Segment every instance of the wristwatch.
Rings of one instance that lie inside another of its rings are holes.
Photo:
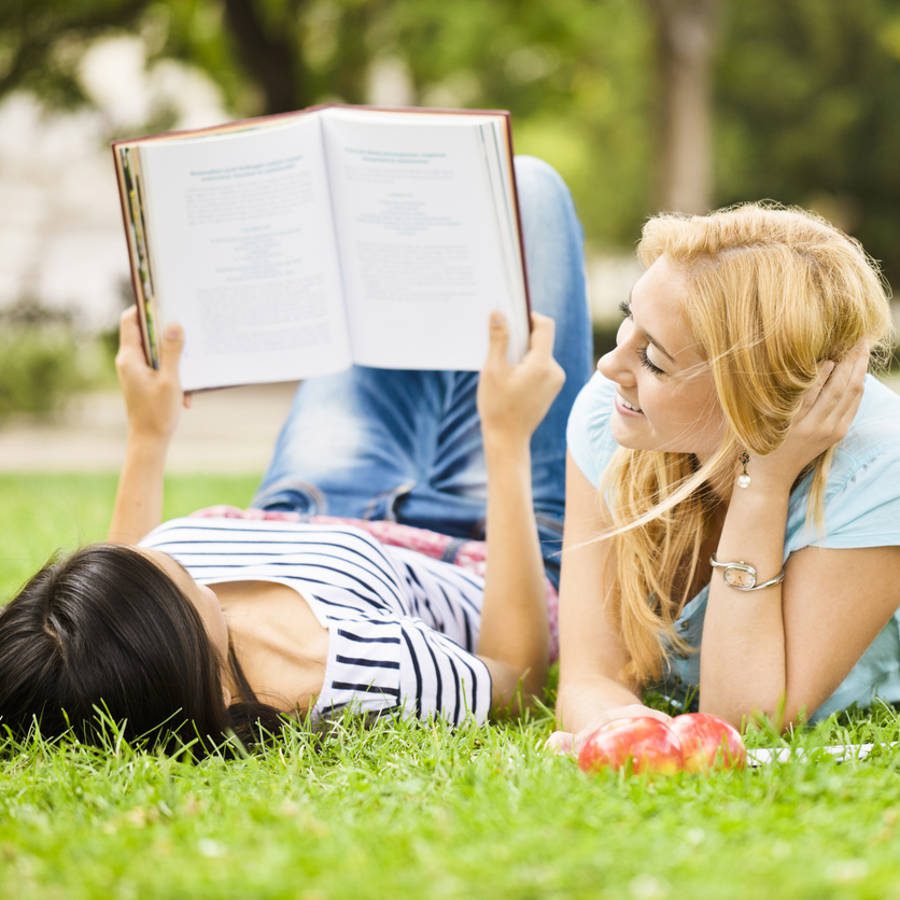
[[[774,577],[762,582],[758,582],[758,572],[754,566],[743,561],[727,562],[721,562],[716,559],[714,554],[710,556],[710,564],[713,568],[722,570],[724,580],[727,585],[737,590],[747,592],[760,590],[781,583],[785,577],[785,572],[784,568]]]

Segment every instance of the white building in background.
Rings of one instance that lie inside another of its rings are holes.
[[[228,117],[216,87],[197,71],[167,59],[146,69],[143,45],[138,38],[122,37],[96,43],[85,56],[80,73],[83,88],[97,108],[68,112],[46,112],[30,94],[19,92],[6,97],[0,106],[0,308],[6,308],[25,297],[34,297],[49,308],[72,311],[77,324],[89,331],[113,326],[129,291],[127,258],[109,140],[112,135],[140,134],[144,123],[159,109],[175,110],[178,127],[190,128],[222,121]]]
[[[109,143],[112,136],[139,135],[158,110],[175,111],[177,128],[194,128],[228,119],[218,88],[198,70],[167,59],[147,67],[141,39],[122,36],[97,42],[86,54],[80,70],[81,85],[96,107],[72,112],[46,112],[32,95],[15,92],[0,103],[0,310],[29,296],[48,308],[72,312],[76,324],[87,332],[113,327],[131,290],[118,196]],[[632,257],[594,258],[587,267],[594,318],[609,318],[626,294],[640,269]],[[404,74],[388,61],[374,71],[371,83],[372,103],[390,105],[409,103]]]

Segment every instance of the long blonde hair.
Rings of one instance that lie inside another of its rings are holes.
[[[667,651],[689,652],[673,627],[700,564],[700,550],[719,502],[709,488],[710,481],[735,471],[737,457],[744,448],[757,453],[769,453],[781,444],[803,395],[816,378],[819,363],[842,359],[863,337],[871,342],[874,360],[884,359],[890,348],[891,324],[887,289],[877,267],[858,242],[810,212],[768,204],[743,204],[704,216],[658,215],[645,224],[637,254],[647,267],[663,254],[685,273],[687,286],[684,308],[690,329],[711,371],[725,423],[725,437],[717,453],[701,467],[692,454],[618,448],[605,472],[600,490],[610,509],[617,571],[611,598],[630,660],[623,675],[642,684],[660,678]],[[821,525],[823,497],[832,450],[814,460],[808,516]]]

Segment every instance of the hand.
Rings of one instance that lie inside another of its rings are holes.
[[[864,380],[868,365],[869,347],[867,342],[860,342],[838,363],[829,361],[820,365],[817,379],[804,395],[801,404],[784,440],[778,448],[766,455],[751,455],[748,470],[754,482],[790,487],[806,466],[845,437],[859,406],[864,391]]]
[[[655,709],[639,704],[631,704],[626,706],[614,707],[607,710],[595,721],[575,734],[569,732],[557,731],[551,734],[544,746],[547,751],[560,755],[577,755],[586,741],[597,729],[614,720],[628,718],[651,717],[667,723],[671,721],[671,717]]]
[[[551,318],[532,313],[532,331],[529,348],[521,362],[512,366],[508,361],[509,333],[507,323],[502,314],[495,312],[491,314],[488,354],[480,376],[477,395],[477,403],[486,445],[495,440],[528,441],[550,407],[565,381],[565,372],[552,356],[555,323]]]
[[[117,376],[125,399],[129,430],[138,436],[168,441],[176,427],[182,406],[189,407],[190,397],[182,393],[178,369],[184,341],[181,326],[171,324],[166,327],[160,350],[160,366],[157,371],[147,364],[144,357],[136,307],[132,306],[122,314],[120,321],[120,341],[116,361]]]
[[[554,731],[545,742],[544,749],[547,751],[562,756],[574,754],[574,736],[571,732],[559,731]]]

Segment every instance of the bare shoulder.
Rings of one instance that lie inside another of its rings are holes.
[[[217,583],[213,588],[221,603],[228,623],[235,652],[256,695],[286,712],[305,711],[311,706],[322,689],[329,652],[329,632],[318,620],[309,603],[293,588],[279,583],[260,581]]]

